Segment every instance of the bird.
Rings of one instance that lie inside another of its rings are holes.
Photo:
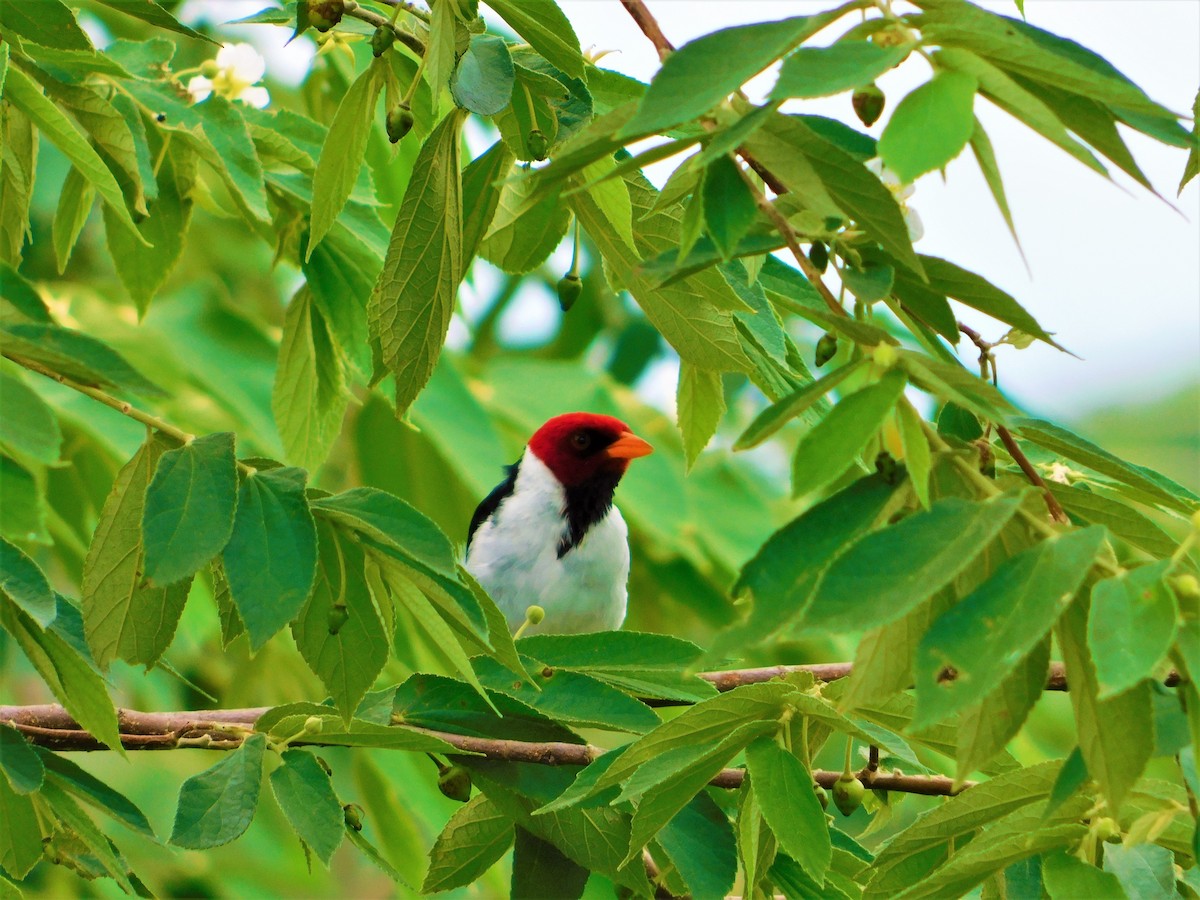
[[[625,620],[630,556],[627,525],[613,502],[615,489],[633,459],[652,453],[652,446],[616,417],[575,411],[550,418],[531,437],[519,461],[504,468],[508,476],[479,504],[470,522],[464,566],[500,607],[510,627],[524,632],[563,634],[618,630]],[[537,623],[534,605],[545,612]]]

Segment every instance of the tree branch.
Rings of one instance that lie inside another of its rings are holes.
[[[382,26],[391,28],[397,40],[401,42],[419,56],[424,56],[426,48],[423,42],[414,35],[398,27],[388,18],[371,10],[358,6],[352,8],[347,6],[343,14],[363,21],[378,28]],[[415,8],[406,3],[393,4],[411,13]]]
[[[620,0],[621,4],[645,35],[655,47],[661,60],[676,49],[662,31],[655,18],[642,0]]]

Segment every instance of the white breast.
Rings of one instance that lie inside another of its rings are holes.
[[[498,604],[513,629],[523,623],[527,606],[537,604],[546,610],[544,623],[525,632],[572,633],[618,629],[625,619],[629,566],[628,527],[616,507],[589,529],[582,542],[560,559],[556,552],[566,529],[564,515],[565,493],[559,481],[536,456],[526,450],[521,462],[513,493],[503,501],[496,513],[476,530],[464,564]]]

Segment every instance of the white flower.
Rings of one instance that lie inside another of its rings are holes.
[[[866,167],[877,176],[893,195],[902,211],[911,241],[916,242],[924,235],[924,229],[922,221],[916,210],[908,205],[906,201],[915,193],[914,185],[902,183],[896,175],[885,168],[881,159],[877,157],[866,162]]]
[[[245,43],[223,45],[215,60],[204,63],[201,68],[201,74],[192,77],[187,84],[187,90],[195,102],[203,101],[215,93],[232,100],[240,100],[258,108],[265,107],[271,101],[267,89],[255,84],[265,76],[266,62],[252,45]]]
[[[1046,476],[1048,480],[1057,483],[1067,485],[1071,484],[1071,476],[1079,474],[1074,472],[1067,466],[1059,462],[1055,462],[1049,465]]]

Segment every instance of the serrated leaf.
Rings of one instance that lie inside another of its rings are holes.
[[[165,392],[135,369],[116,351],[101,341],[86,334],[49,324],[33,323],[0,325],[0,345],[7,354],[45,364],[49,368],[69,378],[91,386],[110,387],[150,397],[163,396]]]
[[[313,584],[317,555],[315,527],[305,494],[305,472],[296,468],[286,467],[257,472],[245,478],[239,491],[232,534],[221,557],[233,600],[249,634],[252,648],[256,650],[294,618],[303,606]]]
[[[910,45],[883,47],[871,42],[846,40],[824,48],[801,47],[786,57],[780,70],[779,77],[770,95],[773,99],[824,97],[869,84],[905,59],[912,49]]]
[[[67,833],[85,849],[93,864],[98,864],[97,874],[102,872],[112,878],[128,894],[134,893],[129,868],[107,836],[101,831],[73,798],[54,780],[49,780],[42,786],[41,797],[53,811],[58,822],[56,830]]]
[[[1025,657],[1047,633],[1072,600],[1093,563],[1105,535],[1104,529],[1092,527],[1044,540],[1001,563],[987,580],[932,624],[918,648],[915,665],[917,710],[913,725],[918,728],[937,722],[979,699],[1002,682],[1012,661]],[[948,668],[957,674],[953,679],[942,677]]]
[[[57,268],[60,276],[65,269],[91,210],[95,197],[95,187],[72,165],[61,188],[52,227],[52,238]]]
[[[1020,494],[1008,494],[989,501],[972,502],[950,497],[937,502],[928,511],[916,513],[896,523],[864,537],[836,559],[823,578],[804,620],[805,627],[832,632],[880,626],[897,618],[941,589],[969,565],[999,533],[1016,513],[1022,498]]]
[[[479,254],[505,271],[514,274],[530,272],[542,264],[561,241],[566,232],[570,218],[570,212],[557,195],[551,194],[534,199],[535,184],[529,178],[504,182],[500,188],[497,207],[490,226],[478,248]]]
[[[7,540],[0,538],[0,594],[5,595],[43,629],[53,622],[57,613],[55,597],[45,575],[34,561]]]
[[[1165,847],[1144,843],[1136,845],[1116,845],[1105,848],[1104,861],[1105,871],[1114,874],[1128,897],[1170,896],[1177,892],[1174,855]]]
[[[250,825],[258,806],[266,741],[265,734],[250,734],[241,744],[212,767],[186,780],[181,787],[170,843],[179,847],[198,850],[209,849],[226,844],[241,836]]]
[[[565,900],[574,900],[582,895],[590,874],[588,870],[578,865],[551,843],[543,840],[520,826],[516,830],[510,900],[539,900],[551,896]]]
[[[151,26],[210,43],[218,43],[210,37],[180,22],[161,5],[153,0],[101,0],[104,5],[145,22]]]
[[[921,255],[920,260],[929,278],[930,286],[948,296],[1057,348],[1062,349],[1028,312],[1011,296],[993,285],[982,277],[936,257]]]
[[[6,779],[0,779],[0,815],[6,826],[0,830],[0,865],[5,873],[22,880],[43,856],[40,824],[31,797],[14,792]]]
[[[492,692],[486,701],[473,686],[446,676],[418,674],[410,677],[398,688],[395,699],[395,713],[403,723],[436,730],[481,737],[502,737],[512,740],[582,742],[571,730],[518,700]]]
[[[310,259],[315,248],[326,236],[350,195],[363,164],[363,156],[373,127],[375,108],[384,83],[385,61],[373,60],[344,93],[324,141],[312,183],[313,196],[311,212],[309,241],[305,259]]]
[[[18,730],[10,725],[0,722],[0,766],[12,790],[21,795],[27,795],[38,791],[45,778],[45,768],[41,758]]]
[[[855,460],[884,422],[904,390],[906,379],[899,371],[890,371],[879,380],[842,398],[825,418],[802,436],[795,449],[792,464],[792,495],[797,498],[807,496],[826,487],[855,464]]]
[[[822,882],[831,862],[831,849],[824,811],[814,791],[812,776],[795,756],[778,745],[773,737],[761,737],[746,749],[747,770],[755,789],[755,796],[763,816],[782,848],[818,883]]]
[[[554,0],[497,0],[488,4],[502,19],[536,51],[549,62],[568,75],[577,78],[585,78],[584,61],[577,38],[570,22]]]
[[[457,809],[439,835],[430,851],[430,864],[421,889],[423,893],[434,893],[468,885],[475,881],[502,856],[513,842],[514,834],[512,820],[498,810],[485,794],[476,794],[469,802]]]
[[[168,586],[152,586],[147,583],[144,560],[143,523],[147,490],[160,458],[170,445],[158,436],[144,444],[118,474],[102,510],[83,568],[82,600],[83,620],[88,643],[99,666],[106,667],[114,658],[152,666],[171,643],[190,588],[190,579]]]
[[[144,813],[125,796],[86,771],[64,756],[39,747],[37,751],[46,769],[48,777],[54,779],[60,786],[93,805],[96,809],[133,830],[153,839],[155,834]]]
[[[26,4],[5,4],[0,11],[0,27],[46,47],[67,50],[92,50],[92,43],[79,25],[70,9],[60,0],[46,0],[35,8]]]
[[[1086,897],[1090,900],[1126,900],[1127,896],[1116,876],[1064,851],[1043,855],[1041,870],[1044,889],[1052,900],[1068,900],[1079,897]]]
[[[820,402],[825,395],[852,374],[862,369],[866,364],[865,359],[847,364],[824,375],[820,378],[799,388],[793,393],[779,400],[760,412],[734,443],[734,450],[744,450],[757,446],[772,436],[791,421]]]
[[[1167,587],[1165,578],[1172,566],[1171,560],[1162,560],[1098,582],[1092,587],[1092,607],[1088,622],[1088,643],[1098,679],[1099,695],[1102,700],[1121,693],[1154,674],[1155,667],[1165,656],[1175,638],[1178,610],[1174,592]]]
[[[395,375],[397,416],[402,416],[431,375],[447,333],[462,273],[462,221],[460,156],[460,132],[464,114],[456,109],[447,115],[420,148],[396,223],[383,267],[369,301],[368,316],[371,338],[380,344],[380,363]]]
[[[756,202],[740,173],[739,164],[728,156],[720,156],[706,167],[702,187],[704,216],[709,234],[724,260],[728,260],[741,240],[747,233],[758,215]]]
[[[282,765],[271,772],[270,781],[275,798],[296,833],[326,866],[342,840],[344,829],[344,813],[332,785],[330,776],[310,752],[291,748],[281,755]]]
[[[697,794],[656,836],[657,841],[690,890],[692,896],[702,898],[726,896],[732,888],[737,872],[737,853],[734,835],[726,814],[706,792]]]
[[[679,428],[683,439],[686,463],[690,468],[715,433],[726,408],[722,381],[719,373],[693,366],[689,363],[681,362],[677,395],[677,415]]]

